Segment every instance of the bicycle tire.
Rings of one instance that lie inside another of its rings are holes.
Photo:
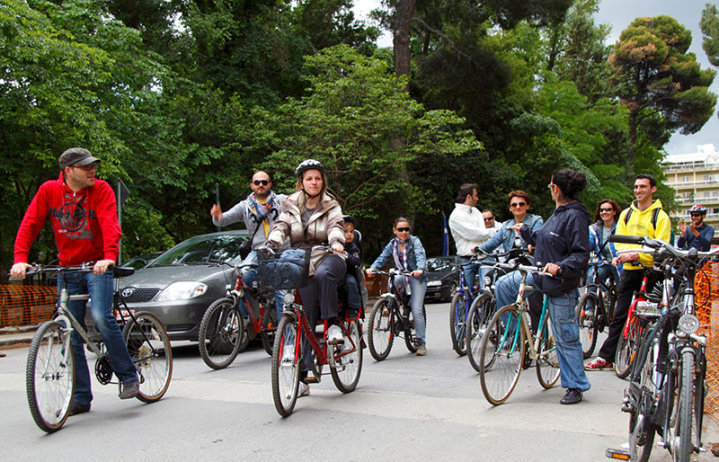
[[[630,450],[635,458],[643,462],[648,461],[653,447],[653,443],[657,428],[652,422],[652,411],[655,407],[654,398],[656,391],[653,379],[655,364],[654,350],[657,339],[652,337],[652,329],[646,329],[642,335],[641,343],[646,350],[643,363],[639,364],[635,360],[632,364],[632,370],[631,379],[637,386],[630,385],[629,389],[639,393],[637,400],[636,408],[630,413],[629,426],[629,442]],[[641,450],[637,457],[636,452],[640,446]],[[638,358],[642,357],[639,351]]]
[[[639,319],[635,317],[630,321],[630,323],[626,338],[621,334],[618,339],[614,365],[615,373],[619,378],[625,378],[630,373],[632,364],[638,350],[638,346],[640,342],[639,337],[641,334]]]
[[[541,386],[546,389],[552,388],[557,382],[560,376],[560,370],[556,342],[554,338],[550,320],[549,318],[545,318],[545,321],[541,329],[540,340],[537,354],[536,369],[538,380]]]
[[[358,320],[344,322],[345,326],[343,328],[345,340],[344,345],[336,345],[332,350],[338,354],[332,356],[330,363],[330,371],[336,387],[343,393],[349,393],[355,390],[361,374],[362,366],[362,355],[361,340],[362,338],[361,327]],[[342,354],[347,351],[348,353]]]
[[[63,345],[70,345],[69,339],[65,337],[71,334],[60,322],[55,320],[43,323],[34,335],[29,348],[26,366],[26,393],[31,414],[37,426],[47,433],[52,433],[62,428],[68,417],[72,404],[75,384],[74,371],[74,360],[72,352],[65,358]]]
[[[467,327],[466,305],[466,295],[461,292],[456,292],[452,298],[449,313],[449,317],[450,335],[453,349],[459,356],[463,356],[467,354]]]
[[[599,309],[597,296],[590,292],[586,292],[579,300],[576,310],[579,329],[579,335],[584,359],[590,358],[596,346],[598,331],[598,327],[596,319],[597,313]],[[593,309],[587,309],[587,303],[593,302]]]
[[[679,462],[689,462],[693,449],[692,437],[693,413],[695,403],[694,396],[694,354],[692,350],[687,348],[682,352],[681,361],[681,382],[680,397],[679,420],[677,423],[677,435],[674,442],[679,446],[673,448],[674,459]]]
[[[198,348],[201,356],[206,365],[215,370],[226,368],[232,363],[240,351],[244,327],[240,311],[234,298],[224,297],[213,302],[204,313],[200,324],[198,336]]]
[[[368,330],[368,348],[373,358],[377,361],[381,361],[387,358],[392,348],[395,335],[395,317],[397,313],[394,308],[395,302],[387,298],[379,298],[375,303],[369,315],[368,321],[369,325]]]
[[[502,404],[507,400],[515,388],[522,370],[523,359],[525,352],[525,336],[522,328],[520,312],[513,305],[509,305],[500,309],[493,317],[483,338],[482,343],[480,369],[480,380],[483,393],[487,401],[494,405]]]
[[[273,352],[274,340],[277,323],[277,316],[274,304],[268,304],[265,309],[261,325],[262,329],[260,335],[262,341],[263,347],[268,355],[272,356]]]
[[[470,364],[476,372],[480,372],[480,355],[482,344],[482,338],[487,329],[489,321],[496,310],[496,303],[494,297],[489,293],[483,293],[476,298],[471,305],[467,322],[467,354]]]
[[[301,349],[301,331],[298,333],[298,326],[293,316],[283,315],[278,326],[273,349],[271,373],[272,394],[275,408],[282,417],[287,417],[292,414],[298,397],[298,391],[300,371]],[[288,352],[285,358],[286,351]]]
[[[416,352],[420,345],[419,343],[420,339],[416,337],[416,331],[414,323],[414,317],[412,312],[411,307],[407,306],[406,308],[408,312],[408,322],[409,328],[405,330],[404,338],[406,346],[410,353],[416,353]],[[423,303],[422,311],[425,323],[425,330],[426,328],[426,322],[427,318],[426,313],[426,308]]]
[[[169,337],[164,327],[157,317],[147,311],[134,314],[134,320],[130,320],[125,326],[123,334],[129,353],[136,367],[140,383],[140,388],[137,397],[141,402],[150,403],[160,400],[167,391],[172,377],[173,367],[173,356]]]

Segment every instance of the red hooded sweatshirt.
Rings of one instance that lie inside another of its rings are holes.
[[[48,216],[54,233],[60,264],[64,266],[74,265],[106,259],[117,261],[119,249],[119,241],[122,234],[117,217],[115,195],[109,184],[96,178],[93,186],[75,192],[66,185],[60,172],[59,180],[50,180],[41,185],[25,214],[17,234],[14,250],[14,263],[27,263],[31,246],[44,225],[45,221]]]

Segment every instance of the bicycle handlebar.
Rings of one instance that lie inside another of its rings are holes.
[[[93,265],[90,263],[84,263],[80,265],[61,266],[59,265],[43,265],[35,264],[26,270],[26,277],[28,276],[45,272],[48,273],[76,272],[93,272]],[[125,277],[134,274],[135,269],[131,267],[124,267],[115,265],[111,265],[110,268],[112,269],[114,277]]]
[[[609,241],[620,243],[642,245],[646,247],[622,251],[623,253],[634,252],[649,254],[655,254],[661,250],[665,250],[675,258],[685,260],[695,260],[698,258],[705,258],[719,254],[719,248],[706,252],[698,251],[693,248],[686,250],[679,249],[665,241],[639,236],[615,235],[610,236]]]

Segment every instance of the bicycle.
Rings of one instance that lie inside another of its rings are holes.
[[[34,336],[29,347],[26,369],[26,391],[30,411],[35,422],[41,429],[49,433],[59,430],[67,420],[72,404],[75,385],[74,360],[71,348],[71,333],[76,330],[90,350],[96,355],[95,372],[97,379],[101,384],[116,383],[111,381],[113,373],[109,357],[92,338],[68,309],[67,302],[71,300],[89,300],[89,294],[70,295],[66,285],[65,273],[76,271],[91,272],[93,267],[87,265],[62,267],[49,265],[36,267],[27,274],[42,272],[57,272],[62,279],[55,317],[41,324]],[[173,367],[171,346],[166,330],[155,316],[146,312],[135,313],[127,307],[116,287],[113,298],[114,308],[124,326],[122,332],[132,360],[136,367],[140,383],[139,400],[148,403],[155,402],[163,397],[169,386]],[[131,275],[135,269],[113,266],[113,273],[116,278]]]
[[[389,275],[387,293],[381,295],[375,303],[368,316],[368,347],[373,358],[377,361],[381,361],[387,358],[393,345],[395,337],[399,335],[403,337],[407,348],[411,353],[415,353],[420,345],[420,339],[416,335],[410,301],[411,294],[406,290],[402,292],[396,282],[396,277],[410,277],[411,272],[401,271],[394,268],[387,271],[374,270],[374,274]],[[423,304],[423,314],[426,321],[426,310]]]
[[[560,375],[559,364],[547,306],[547,297],[545,296],[536,336],[531,333],[528,302],[524,297],[525,291],[532,288],[525,283],[529,272],[540,273],[542,268],[519,264],[513,268],[520,272],[521,278],[517,298],[514,304],[500,308],[493,316],[482,339],[482,346],[480,352],[480,379],[483,393],[488,402],[494,405],[502,404],[509,398],[517,383],[522,370],[528,366],[524,359],[528,349],[530,359],[536,361],[537,377],[542,387],[549,389],[555,385]]]
[[[260,335],[264,349],[271,357],[273,348],[275,329],[277,325],[277,316],[274,299],[274,293],[264,287],[256,292],[258,303],[258,314],[250,301],[247,291],[248,287],[243,284],[241,272],[243,268],[250,266],[258,266],[254,263],[235,266],[236,281],[233,288],[228,285],[226,296],[214,301],[205,312],[200,323],[198,337],[200,354],[204,362],[211,368],[217,370],[228,367],[249,342],[250,336],[246,329],[251,329],[253,334]],[[240,305],[244,305],[247,317],[242,316]]]
[[[657,293],[647,294],[647,288],[650,280],[650,276],[655,270],[644,265],[638,262],[632,262],[636,266],[641,266],[646,270],[643,276],[639,291],[635,292],[627,313],[627,317],[621,334],[618,338],[614,364],[615,374],[620,378],[624,378],[630,373],[632,364],[636,357],[641,341],[643,330],[647,324],[644,320],[637,316],[637,311],[642,310],[645,305],[658,302]],[[609,238],[611,241],[614,236]]]
[[[697,271],[705,259],[719,254],[719,249],[708,252],[698,252],[694,249],[680,250],[663,241],[635,236],[621,236],[617,242],[642,245],[648,247],[632,251],[654,254],[655,266],[659,267],[664,276],[661,302],[645,305],[638,313],[651,327],[646,329],[636,360],[633,364],[629,386],[625,391],[622,410],[629,413],[629,451],[607,449],[607,457],[644,461],[649,460],[656,432],[660,434],[662,438],[658,445],[668,450],[675,461],[688,462],[692,453],[704,451],[701,440],[705,391],[706,353],[707,336],[697,333],[701,326],[696,314],[694,282]],[[675,280],[680,282],[675,292]]]
[[[450,335],[452,343],[452,347],[459,356],[463,356],[467,354],[467,322],[470,308],[479,291],[479,286],[469,287],[464,274],[464,268],[468,265],[477,264],[477,255],[473,255],[468,263],[460,264],[456,266],[462,268],[459,272],[459,284],[452,298],[450,306],[449,315]]]
[[[315,326],[310,326],[299,295],[296,297],[291,291],[284,295],[283,312],[275,336],[273,349],[271,373],[273,399],[276,410],[284,418],[292,414],[298,397],[298,391],[301,368],[300,362],[306,354],[313,354],[312,383],[320,383],[322,375],[327,375],[323,371],[324,366],[328,365],[335,386],[343,393],[350,393],[356,388],[362,369],[362,332],[360,323],[361,311],[351,312],[344,309],[344,316],[338,316],[338,324],[343,334],[343,339],[336,343],[330,343],[327,338],[328,322],[323,320],[316,325],[322,325],[322,332],[319,339],[315,333]],[[275,285],[274,289],[290,289],[301,285],[291,277],[284,280],[282,284]],[[303,351],[304,344],[309,345],[309,351]],[[320,246],[330,252],[334,252],[324,246]]]
[[[472,301],[467,318],[467,354],[470,364],[476,372],[480,372],[480,356],[482,344],[482,338],[487,329],[487,326],[492,316],[496,311],[496,300],[494,294],[495,283],[498,278],[506,273],[509,268],[511,270],[515,268],[515,264],[494,262],[495,263],[484,262],[481,268],[491,268],[482,284],[487,289]],[[525,251],[518,252],[516,248],[508,252],[497,254],[490,254],[483,257],[507,257],[516,261],[527,262],[524,258],[527,255]]]
[[[598,279],[598,268],[605,265],[611,265],[608,262],[596,259],[591,259],[588,265],[596,267],[585,283],[586,291],[579,299],[576,310],[584,359],[590,358],[596,346],[598,333],[608,327],[613,317],[616,300],[616,281],[610,276],[605,282]]]

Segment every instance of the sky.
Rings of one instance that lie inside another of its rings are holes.
[[[703,70],[709,68],[718,70],[710,64],[702,47],[702,36],[699,24],[701,13],[708,0],[601,0],[599,11],[595,17],[595,24],[607,24],[611,26],[612,30],[608,39],[608,44],[615,44],[622,32],[636,17],[649,17],[661,15],[672,16],[681,24],[692,32],[692,42],[689,51],[694,53]],[[697,145],[712,144],[719,148],[719,119],[716,112],[719,108],[718,103],[715,113],[698,133],[691,135],[682,135],[678,132],[673,135],[670,141],[665,147],[667,154],[674,155],[689,154],[697,152]],[[361,17],[365,17],[366,13],[380,6],[380,0],[355,0],[355,13]],[[379,46],[392,46],[391,36],[386,33],[378,41]],[[719,95],[719,74],[709,89]]]

